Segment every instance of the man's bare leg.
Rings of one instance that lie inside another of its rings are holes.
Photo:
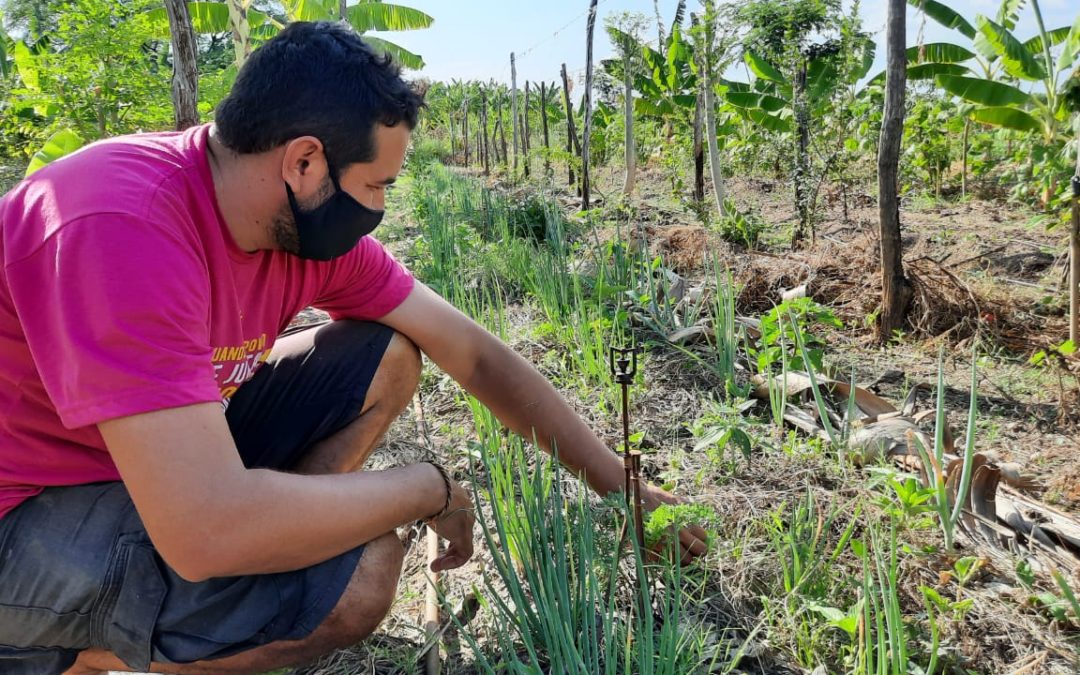
[[[226,658],[189,664],[151,664],[154,673],[214,674],[255,673],[306,663],[332,651],[358,643],[374,632],[392,606],[404,556],[401,541],[393,531],[368,543],[353,576],[337,605],[311,635],[301,640],[276,642]],[[315,445],[297,467],[296,472],[310,474],[343,473],[360,469],[393,422],[410,402],[419,381],[422,362],[417,347],[404,336],[394,333],[369,387],[360,416],[340,431]],[[130,668],[110,652],[102,650],[84,650],[66,675],[95,675],[109,671],[131,672]]]
[[[201,675],[259,673],[309,662],[332,651],[358,643],[374,631],[389,611],[394,599],[403,559],[402,544],[392,531],[368,543],[355,572],[337,605],[327,618],[308,637],[294,641],[279,641],[225,658],[188,664],[153,663],[150,670],[155,673],[177,673]],[[82,651],[67,675],[97,675],[111,670],[129,672],[130,668],[110,652],[102,650]]]
[[[389,343],[370,385],[360,417],[340,431],[318,443],[297,465],[296,472],[308,474],[346,473],[360,469],[396,418],[400,415],[411,400],[419,382],[422,363],[419,350],[409,339],[395,332]]]

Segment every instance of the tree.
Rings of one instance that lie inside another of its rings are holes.
[[[745,62],[757,78],[754,89],[735,88],[736,99],[728,98],[743,114],[757,124],[770,125],[778,132],[794,131],[791,175],[799,223],[793,234],[792,245],[797,246],[808,234],[813,236],[814,178],[810,152],[815,118],[821,118],[832,93],[838,90],[837,83],[849,81],[851,71],[865,73],[873,59],[872,43],[858,30],[857,10],[846,14],[839,0],[751,0],[734,6],[729,10],[732,20],[745,31],[740,40]],[[764,93],[768,98],[748,98]],[[740,105],[740,96],[749,104]]]
[[[400,31],[428,28],[435,19],[421,11],[409,7],[373,0],[362,0],[345,8],[344,18],[340,0],[284,0],[283,5],[286,21],[344,20],[362,35],[370,31]],[[233,36],[237,66],[241,65],[256,41],[270,38],[283,27],[282,23],[268,14],[250,8],[245,0],[227,0],[223,2],[201,0],[188,3],[195,31],[200,34],[214,34],[229,33]],[[387,40],[365,35],[365,41],[379,51],[390,54],[403,68],[422,69],[425,63],[421,57]],[[163,8],[150,12],[164,40],[168,20]]]
[[[633,91],[634,77],[638,70],[639,55],[641,51],[641,33],[645,24],[645,17],[639,14],[623,13],[616,16],[609,16],[606,21],[608,34],[616,48],[622,61],[624,140],[625,174],[622,194],[629,196],[634,192],[636,176],[637,153],[634,136],[634,100]]]
[[[588,13],[586,43],[586,64],[584,100],[584,117],[582,139],[582,210],[589,210],[590,201],[589,164],[590,137],[592,130],[592,97],[593,75],[593,41],[598,0],[591,0]]]
[[[718,69],[715,62],[715,31],[716,13],[712,0],[704,0],[705,12],[696,51],[698,59],[699,80],[704,102],[705,132],[708,148],[710,170],[717,206],[717,212],[722,216],[726,214],[726,196],[720,162],[717,138],[715,90],[713,76],[714,68]]]
[[[1063,150],[1072,115],[1080,111],[1072,97],[1080,68],[1074,67],[1080,57],[1080,16],[1072,26],[1046,30],[1038,0],[1030,2],[1039,33],[1025,42],[1013,35],[1019,12],[1025,3],[1003,0],[995,20],[976,14],[974,26],[951,8],[935,0],[907,0],[936,21],[956,30],[973,41],[974,52],[952,43],[926,45],[915,54],[919,76],[932,77],[939,87],[971,104],[970,118],[977,123],[1013,130],[1028,135],[1039,144],[1029,155],[1033,164],[1038,156],[1047,164],[1064,156]],[[1070,325],[1072,334],[1080,333],[1080,299],[1076,290],[1080,251],[1079,235],[1070,227]],[[1058,179],[1070,169],[1064,165],[1039,173],[1043,183],[1041,193],[1044,207],[1049,207],[1059,187]],[[1017,84],[999,81],[1002,73]],[[1075,199],[1065,195],[1063,203],[1072,203]],[[1059,47],[1056,59],[1052,51]],[[969,62],[982,72],[977,73]],[[1020,88],[1026,84],[1030,91]]]
[[[1069,46],[1071,35],[1080,30],[1075,25],[1046,30],[1038,0],[1030,2],[1039,33],[1023,42],[1013,34],[1020,10],[1025,3],[1003,0],[995,19],[977,13],[973,24],[947,6],[934,0],[908,0],[909,4],[920,8],[931,18],[972,40],[972,49],[953,43],[935,43],[913,47],[908,50],[909,67],[908,76],[912,79],[931,79],[942,89],[968,103],[967,118],[974,123],[1003,128],[1029,135],[1050,152],[1030,153],[1033,158],[1037,155],[1058,155],[1071,123],[1065,93],[1069,73],[1079,55]],[[1057,172],[1043,172],[1045,179],[1041,192],[1044,205],[1048,205],[1057,187]],[[1056,58],[1052,51],[1063,46]]]
[[[199,124],[198,101],[198,85],[197,46],[189,12],[185,0],[165,0],[165,8],[169,17],[173,63],[172,92],[174,111],[174,126],[178,131]]]
[[[899,159],[903,130],[907,59],[905,47],[906,37],[906,0],[888,0],[887,36],[887,68],[884,113],[878,155],[878,176],[880,244],[882,276],[882,305],[878,328],[878,338],[883,342],[889,340],[895,331],[901,327],[910,298],[911,292],[903,271],[898,188],[899,184]]]

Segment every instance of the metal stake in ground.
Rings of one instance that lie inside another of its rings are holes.
[[[642,351],[639,346],[628,348],[610,348],[609,356],[610,368],[616,383],[622,387],[623,459],[625,474],[625,492],[628,508],[632,508],[636,536],[639,547],[644,547],[644,535],[640,477],[641,457],[640,451],[630,447],[628,396],[629,387],[632,383],[637,371],[637,357]]]

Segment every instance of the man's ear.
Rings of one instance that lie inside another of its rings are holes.
[[[285,145],[282,157],[281,176],[284,181],[290,184],[294,192],[307,194],[315,191],[323,182],[328,173],[328,168],[323,143],[315,136],[303,136],[288,141]]]

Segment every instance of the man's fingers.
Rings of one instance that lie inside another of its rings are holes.
[[[694,557],[701,556],[707,552],[707,536],[703,529],[697,526],[691,526],[680,531],[679,536],[682,549]]]

